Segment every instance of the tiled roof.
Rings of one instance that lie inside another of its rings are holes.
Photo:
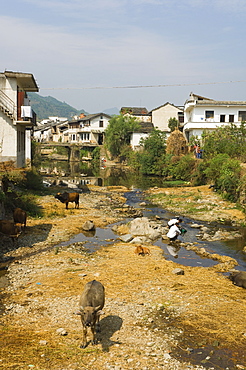
[[[197,100],[196,103],[198,105],[220,106],[235,106],[246,105],[246,101],[224,101],[206,100]]]
[[[128,114],[135,115],[146,115],[148,114],[148,110],[144,107],[122,107],[120,111],[123,114],[130,113]]]
[[[156,108],[152,109],[149,113],[152,113],[154,111],[166,106],[166,105],[170,105],[180,110],[181,111],[185,110],[184,109],[182,105],[182,108],[181,106],[177,106],[171,103],[167,102],[166,103]]]
[[[138,122],[140,126],[137,130],[134,131],[137,132],[147,132],[145,133],[149,132],[148,133],[152,131],[154,128],[154,126],[152,122],[147,122],[141,121],[143,122]]]

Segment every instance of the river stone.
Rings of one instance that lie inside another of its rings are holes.
[[[189,226],[192,228],[200,228],[204,226],[199,224],[198,224],[194,223]]]
[[[138,204],[141,206],[146,206],[148,204],[146,202],[142,202]]]
[[[44,346],[47,345],[47,341],[45,340],[41,340],[40,339],[39,344]]]
[[[62,336],[66,336],[68,333],[67,332],[64,328],[60,328],[56,330],[56,333]]]
[[[90,231],[95,229],[95,225],[93,221],[87,220],[89,221],[87,221],[83,224],[82,229],[85,231]]]
[[[210,240],[211,238],[211,237],[208,233],[204,233],[204,235],[202,237],[203,240]]]
[[[138,236],[134,238],[131,240],[131,243],[135,243],[146,244],[150,242],[150,239],[146,238],[148,237],[142,236]]]
[[[130,234],[126,234],[121,236],[120,235],[119,239],[124,242],[128,243],[129,242],[133,239],[133,236]]]
[[[203,232],[204,232],[204,233],[209,231],[209,228],[205,226],[203,226],[199,229]]]
[[[176,269],[172,270],[172,273],[178,275],[184,275],[184,270],[180,268],[174,268]]]
[[[134,236],[145,236],[153,241],[161,236],[161,231],[159,230],[159,226],[158,224],[154,222],[151,223],[149,219],[147,217],[143,217],[141,218],[136,218],[129,223],[129,229],[130,233]]]

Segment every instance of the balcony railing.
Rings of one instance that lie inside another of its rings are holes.
[[[13,119],[16,119],[16,107],[13,101],[1,90],[0,91],[0,109],[7,115]]]

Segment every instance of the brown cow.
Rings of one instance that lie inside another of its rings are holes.
[[[21,233],[21,224],[16,224],[12,221],[8,220],[0,220],[0,233],[1,233],[11,238],[13,242],[14,246],[17,242],[17,239]]]
[[[136,245],[135,253],[139,255],[143,255],[142,256],[146,255],[150,255],[150,250],[148,249],[150,248],[144,247],[139,244],[140,245]]]
[[[93,345],[97,343],[96,336],[95,338],[96,324],[98,330],[96,331],[100,331],[99,321],[101,313],[103,315],[102,308],[104,307],[105,299],[105,290],[103,285],[98,281],[94,280],[89,282],[85,285],[84,289],[80,298],[79,307],[79,311],[76,313],[81,316],[81,320],[83,328],[83,339],[82,343],[81,348],[85,348],[87,344],[87,328],[90,327],[92,334],[92,343]]]
[[[61,201],[61,202],[66,204],[66,209],[68,209],[68,203],[71,202],[75,202],[75,208],[79,208],[79,193],[76,192],[72,193],[65,192],[63,193],[57,193],[55,196],[55,198]]]
[[[23,227],[25,230],[26,226],[27,215],[26,211],[25,211],[20,208],[15,208],[14,212],[13,213],[13,217],[15,224],[21,224],[21,228],[23,224]]]

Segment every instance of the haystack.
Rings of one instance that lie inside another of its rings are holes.
[[[184,155],[188,153],[188,147],[187,142],[182,132],[176,127],[175,129],[170,135],[167,140],[167,146],[166,151],[168,154],[172,154],[175,156],[179,156]]]

